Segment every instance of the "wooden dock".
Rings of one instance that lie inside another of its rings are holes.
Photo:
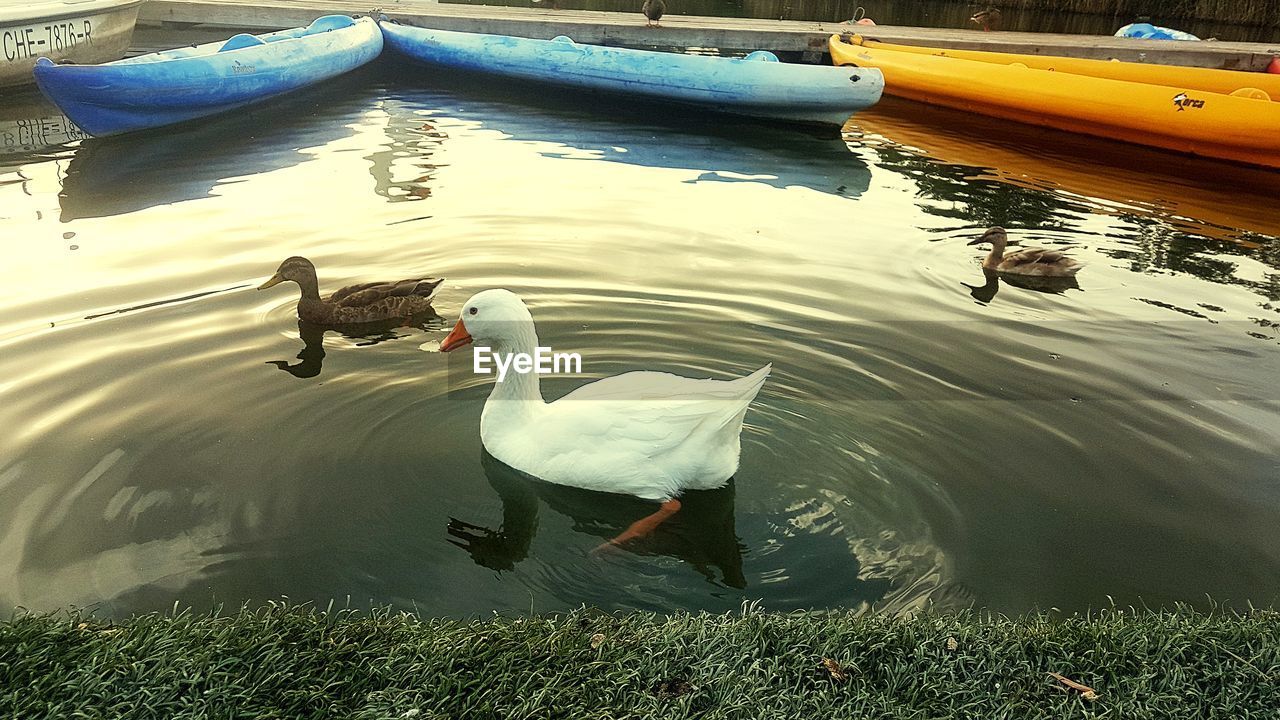
[[[1157,41],[1095,36],[884,26],[854,26],[838,23],[669,15],[663,17],[660,27],[647,28],[636,1],[636,13],[628,13],[448,4],[425,0],[259,0],[149,0],[141,10],[139,22],[197,24],[262,31],[301,26],[326,13],[367,14],[375,7],[403,23],[442,29],[541,38],[565,35],[584,43],[637,47],[718,48],[731,51],[764,49],[784,53],[802,53],[812,60],[824,53],[830,35],[855,30],[868,37],[904,44],[1061,56],[1257,71],[1263,71],[1280,51],[1280,44]],[[678,0],[670,1],[678,9]]]

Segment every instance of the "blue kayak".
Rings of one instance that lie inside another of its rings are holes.
[[[35,79],[43,92],[83,130],[94,136],[105,136],[167,125],[223,112],[320,82],[372,62],[382,51],[383,37],[373,19],[332,15],[317,19],[310,26],[260,35],[240,34],[224,41],[160,52],[98,65],[60,65],[42,57],[34,68]]]
[[[578,44],[563,36],[549,40],[425,29],[384,21],[380,22],[388,48],[416,61],[446,68],[485,72],[518,79],[696,105],[722,112],[803,122],[842,124],[855,112],[877,103],[884,89],[883,75],[875,69],[781,63],[773,54],[761,50],[742,58],[682,54]]]
[[[1118,37],[1123,37],[1143,39],[1191,41],[1197,41],[1201,39],[1192,34],[1177,30],[1153,25],[1149,23],[1141,22],[1126,25],[1118,29],[1114,35]]]

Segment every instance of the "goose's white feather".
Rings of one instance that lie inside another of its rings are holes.
[[[512,376],[494,386],[481,417],[481,440],[493,457],[521,471],[554,483],[663,501],[687,490],[721,487],[737,470],[740,451],[740,434],[745,413],[763,385],[772,367],[768,365],[748,375],[731,380],[694,379],[661,372],[631,372],[585,384],[552,403],[542,401],[536,374]],[[531,351],[537,344],[532,318],[518,297],[506,291],[484,291],[465,303],[461,322],[478,345],[489,345],[502,352]]]

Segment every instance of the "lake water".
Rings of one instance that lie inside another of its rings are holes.
[[[893,612],[924,606],[1080,610],[1115,603],[1267,604],[1280,600],[1280,222],[1277,175],[965,117],[889,100],[836,132],[789,128],[477,82],[442,85],[428,73],[375,70],[261,108],[155,135],[83,141],[35,97],[7,104],[0,119],[0,458],[0,605],[47,610],[75,603],[113,616],[185,603],[200,608],[276,599],[392,604],[436,614],[465,615],[578,607],[731,610],[750,600],[770,609],[842,607]],[[477,424],[488,386],[467,373],[470,351],[434,351],[472,292],[508,287],[528,301],[546,345],[583,354],[587,377],[548,377],[543,392],[555,398],[588,379],[640,368],[723,378],[774,362],[774,372],[747,418],[740,471],[727,489],[686,496],[685,509],[649,539],[598,558],[590,550],[654,508],[638,501],[554,488],[523,477],[483,454]],[[436,319],[356,337],[298,327],[291,285],[255,291],[283,258],[300,253],[317,263],[323,291],[364,280],[442,274]],[[1022,242],[1063,248],[1087,263],[1076,288],[1023,288],[984,278],[971,238],[1000,223]]]

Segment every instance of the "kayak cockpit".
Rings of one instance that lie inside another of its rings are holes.
[[[238,34],[228,39],[189,47],[176,49],[120,60],[112,64],[120,65],[154,63],[191,58],[238,50],[307,37],[354,26],[357,22],[353,18],[341,15],[329,15],[317,19],[306,27],[294,28],[260,35]]]

